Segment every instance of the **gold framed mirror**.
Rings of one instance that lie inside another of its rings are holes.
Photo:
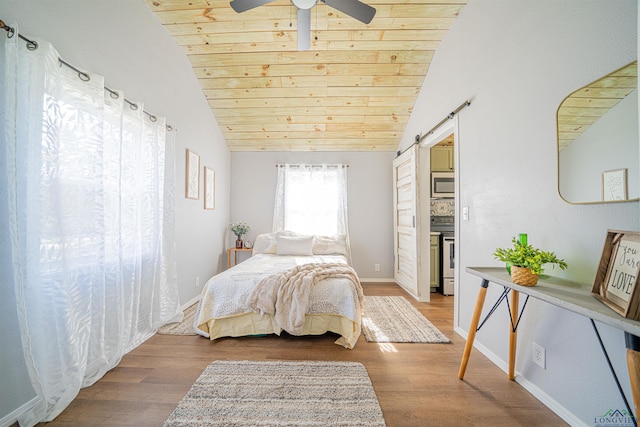
[[[569,94],[560,105],[557,111],[558,192],[563,199],[570,203],[602,203],[636,201],[640,199],[640,164],[638,120],[637,60]]]

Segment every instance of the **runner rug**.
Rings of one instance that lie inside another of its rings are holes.
[[[171,335],[197,335],[194,329],[193,325],[195,318],[197,306],[197,303],[184,310],[184,319],[180,322],[175,322],[167,324],[159,328],[157,332],[158,334]]]
[[[219,360],[210,364],[196,381],[164,424],[165,427],[189,426],[337,426],[385,426],[381,410],[366,369],[362,364],[353,362],[295,361],[229,361]]]
[[[409,302],[403,296],[366,296],[364,300],[364,312],[362,318],[362,328],[367,342],[394,343],[450,343],[449,339],[440,331]]]

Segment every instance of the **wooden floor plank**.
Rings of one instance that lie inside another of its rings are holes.
[[[451,344],[368,343],[362,335],[353,351],[334,344],[337,336],[329,334],[315,337],[270,336],[220,339],[213,342],[199,336],[156,335],[122,358],[121,363],[92,386],[81,390],[78,396],[62,414],[46,427],[89,426],[161,426],[206,366],[215,360],[308,360],[357,361],[366,365],[388,427],[460,426],[553,426],[566,424],[518,384],[507,379],[507,375],[476,350],[472,352],[469,368],[463,382],[456,377],[465,341],[453,331],[453,298],[432,293],[432,302],[421,303],[414,300],[395,284],[364,284],[365,295],[403,295],[438,328],[452,340]]]

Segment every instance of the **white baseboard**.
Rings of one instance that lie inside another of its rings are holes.
[[[552,398],[542,390],[522,376],[516,372],[516,376],[515,381],[518,383],[547,407],[571,426],[591,427],[591,426],[577,417],[554,399]]]
[[[572,426],[577,426],[588,427],[588,424],[578,418],[566,408],[533,383],[516,371],[515,381],[542,403],[567,423]],[[508,374],[508,362],[504,361],[483,345],[475,340],[474,347],[504,372]],[[467,332],[458,327],[453,330],[467,340]]]
[[[395,280],[392,278],[360,278],[360,282],[363,283],[395,283]]]
[[[23,414],[32,409],[40,400],[37,396],[36,396],[10,413],[0,419],[0,427],[8,427],[12,425],[17,422],[19,417]]]

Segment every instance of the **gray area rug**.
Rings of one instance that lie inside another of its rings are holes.
[[[450,339],[441,332],[408,301],[403,296],[366,296],[364,300],[364,311],[362,319],[362,328],[367,342],[394,343],[450,343]]]
[[[196,381],[164,424],[165,427],[192,426],[385,426],[381,410],[366,369],[362,364],[353,362],[297,361],[229,361],[219,360],[210,364]]]
[[[157,333],[167,335],[197,335],[193,328],[193,325],[195,318],[197,306],[197,303],[184,310],[184,319],[180,322],[176,322],[167,324],[158,329]]]

